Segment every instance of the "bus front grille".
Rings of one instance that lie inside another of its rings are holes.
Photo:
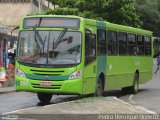
[[[41,75],[54,76],[58,76],[62,74],[48,74],[42,73],[44,74],[40,73],[33,73],[36,75]]]
[[[40,75],[45,75],[52,76],[50,75],[58,76],[63,74],[64,72],[64,70],[43,70],[31,69],[31,72],[33,72],[33,74]]]

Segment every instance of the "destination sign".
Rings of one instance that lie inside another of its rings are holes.
[[[32,18],[25,18],[23,22],[23,27],[24,29],[27,28],[39,27],[40,28],[68,28],[75,29],[79,29],[80,20],[76,18],[59,18],[55,17],[57,18],[53,17],[34,17]]]

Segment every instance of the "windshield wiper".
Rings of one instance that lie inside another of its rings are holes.
[[[44,40],[42,39],[40,34],[39,33],[36,29],[37,28],[33,28],[33,29],[35,33],[35,40],[38,45],[38,46],[41,50],[43,47],[43,51],[44,53],[44,49],[47,36],[46,35]],[[42,47],[40,45],[41,43]],[[37,25],[36,24],[36,26],[37,26]],[[38,39],[37,40],[37,38],[38,38]],[[40,43],[40,44],[39,45],[39,43]]]
[[[66,33],[68,29],[66,28],[64,28],[61,32],[57,39],[55,43],[54,44],[54,39],[53,42],[53,49],[56,49],[59,44],[61,43],[62,39]]]
[[[45,44],[45,41],[46,41],[46,37],[44,41],[43,40],[40,35],[39,32],[35,29],[40,26],[42,20],[42,17],[40,17],[38,24],[35,25],[35,27],[33,27],[33,29],[35,33],[35,39],[37,42],[39,41],[42,46],[44,47]],[[37,37],[38,37],[38,40],[37,40]],[[36,36],[38,36],[36,37]],[[38,44],[39,44],[39,43]],[[40,45],[39,46],[40,46]]]
[[[38,40],[43,47],[45,44],[45,39],[44,42],[40,35],[38,31],[35,29],[34,28],[35,36],[36,41],[38,36]],[[37,37],[36,38],[36,36],[37,36]]]

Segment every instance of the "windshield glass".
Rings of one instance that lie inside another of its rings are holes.
[[[77,64],[80,63],[81,53],[81,33],[79,32],[70,32],[65,29],[61,31],[21,31],[19,37],[18,56],[17,54],[18,59],[20,62],[36,64],[41,64],[46,65],[44,64],[55,65],[73,64]]]

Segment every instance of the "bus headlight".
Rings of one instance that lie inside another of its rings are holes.
[[[26,76],[24,72],[18,68],[15,69],[15,74],[18,76],[26,78]]]
[[[69,79],[75,79],[83,77],[82,76],[82,70],[78,70],[74,72],[69,76],[68,80]]]

